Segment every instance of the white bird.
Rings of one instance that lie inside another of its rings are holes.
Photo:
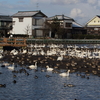
[[[59,75],[64,77],[69,76],[69,74],[70,70],[69,70],[66,72],[60,73]]]
[[[26,48],[25,51],[23,48],[22,54],[28,53],[27,52]]]
[[[37,69],[37,62],[35,62],[35,65],[30,65],[29,68],[32,69]]]
[[[62,61],[63,60],[63,56],[62,55],[58,57],[57,60],[58,61]]]
[[[0,54],[0,59],[4,57],[2,56],[4,55]]]
[[[53,68],[50,68],[47,64],[46,69],[47,67],[47,71],[53,71]]]
[[[4,62],[3,65],[5,66],[9,66],[10,64],[6,62]]]
[[[8,67],[9,70],[13,71],[14,69],[14,62],[13,65]]]

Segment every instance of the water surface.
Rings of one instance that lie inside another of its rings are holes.
[[[37,71],[26,69],[29,74],[28,77],[24,72],[22,73],[12,73],[12,71],[8,70],[6,66],[5,68],[0,67],[0,72],[2,72],[2,74],[0,74],[0,84],[6,84],[6,87],[0,87],[0,100],[76,100],[74,99],[81,100],[100,100],[100,85],[99,87],[100,81],[100,77],[94,75],[86,76],[83,79],[81,76],[77,76],[76,73],[70,73],[70,76],[68,77],[62,77],[58,75],[60,74],[44,71],[46,72],[41,72],[41,68],[39,66],[38,71]],[[75,87],[68,87],[67,85],[69,84],[75,85],[73,86]],[[20,67],[18,67],[14,69],[17,70],[22,68]],[[16,83],[13,83],[14,80],[16,80]],[[18,77],[13,77],[13,75],[15,75]],[[66,84],[66,87],[65,85],[63,84]],[[88,79],[86,78],[89,77]],[[45,68],[44,70],[46,70]],[[84,76],[84,73],[83,74]]]

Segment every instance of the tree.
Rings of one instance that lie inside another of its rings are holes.
[[[57,17],[53,19],[52,22],[53,23],[49,23],[47,20],[45,23],[51,31],[52,35],[50,36],[54,38],[56,34],[57,35],[58,35],[58,31],[60,28],[60,23]]]
[[[29,25],[27,25],[24,31],[25,31],[25,33],[29,36],[31,32],[31,29]]]

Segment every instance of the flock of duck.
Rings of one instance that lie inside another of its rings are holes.
[[[1,67],[3,68],[7,67],[9,71],[10,70],[14,73],[23,73],[23,72],[28,76],[29,74],[27,70],[28,69],[36,71],[38,71],[38,67],[42,68],[41,69],[41,72],[47,71],[51,71],[52,73],[56,73],[63,77],[67,77],[71,74],[68,73],[71,73],[76,72],[77,74],[75,75],[80,76],[83,78],[87,77],[85,78],[89,79],[89,75],[92,74],[99,76],[100,76],[100,50],[97,48],[89,48],[85,46],[79,47],[74,44],[73,45],[57,44],[30,44],[25,48],[17,50],[18,49],[14,49],[10,51],[5,50],[0,50],[0,59]],[[4,84],[0,84],[0,87],[6,87],[6,85]],[[22,68],[19,70],[14,69],[17,67],[19,66]],[[63,69],[67,72],[61,72],[60,69]],[[69,84],[66,85],[70,87],[74,85]],[[13,83],[16,83],[16,80],[14,80]],[[80,74],[82,73],[86,73],[84,75]],[[46,77],[51,77],[48,75],[46,75]],[[38,76],[33,77],[36,78],[38,78]],[[3,73],[1,72],[0,72],[1,75]],[[12,76],[15,77],[16,77],[16,75]],[[66,86],[65,83],[64,86]],[[44,69],[45,67],[45,71]]]

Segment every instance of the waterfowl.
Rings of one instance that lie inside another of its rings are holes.
[[[14,71],[14,62],[13,65],[8,67],[8,69]]]
[[[10,64],[6,62],[4,62],[3,65],[5,66],[9,66]]]
[[[59,74],[61,76],[65,76],[63,77],[69,76],[69,74],[70,70],[66,71],[68,72],[64,72]]]
[[[13,75],[14,78],[18,76],[14,75]]]
[[[62,55],[58,57],[57,60],[58,61],[62,61],[63,60],[63,56]]]
[[[50,75],[46,75],[47,78],[52,77]]]
[[[36,79],[39,77],[36,75],[33,77]]]
[[[37,69],[37,62],[35,62],[35,65],[30,65],[29,68],[32,69]]]
[[[16,80],[13,80],[14,85],[16,82]]]
[[[53,68],[50,68],[47,64],[46,69],[47,67],[47,71],[53,71]]]
[[[27,72],[26,71],[25,75],[29,76],[29,73]]]
[[[64,83],[64,87],[68,86],[66,85],[68,84]]]
[[[5,67],[5,65],[1,65],[1,67]]]
[[[72,84],[67,84],[68,87],[74,87],[74,85]]]
[[[6,87],[6,84],[0,84],[0,87]]]
[[[4,55],[0,54],[0,59],[4,57],[2,56]]]

